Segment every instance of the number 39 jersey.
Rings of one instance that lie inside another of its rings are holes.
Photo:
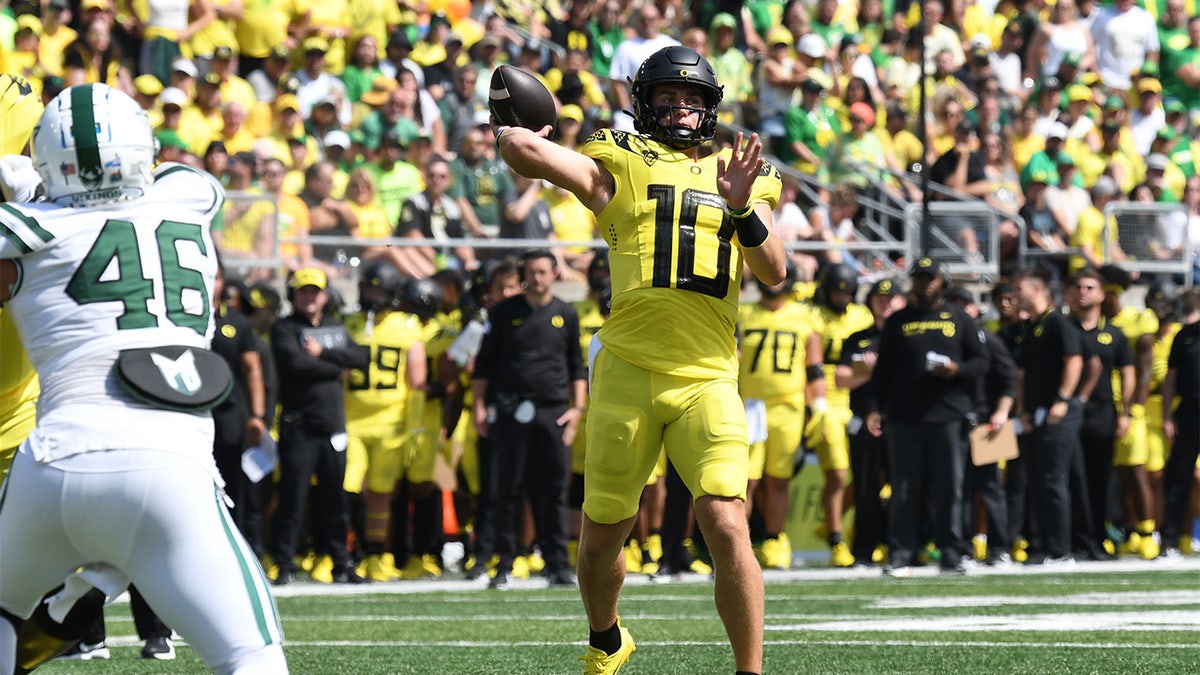
[[[596,216],[601,235],[608,243],[613,295],[612,314],[599,333],[600,341],[622,359],[652,371],[692,377],[737,377],[735,330],[743,264],[732,220],[726,215],[716,185],[718,156],[730,157],[729,149],[696,161],[670,147],[634,134],[603,129],[593,134],[579,151],[601,163],[614,176],[616,188],[612,201]],[[755,183],[751,202],[765,202],[774,208],[782,189],[780,173],[768,163]]]
[[[37,428],[29,441],[38,461],[47,461],[91,450],[137,447],[135,437],[146,439],[151,447],[162,445],[162,438],[186,438],[189,431],[208,439],[211,451],[212,424],[210,416],[188,415],[147,408],[124,393],[109,372],[120,350],[167,345],[209,347],[213,326],[211,303],[217,260],[210,232],[211,220],[223,204],[223,189],[211,175],[183,165],[165,164],[156,171],[155,182],[144,198],[97,208],[66,208],[50,203],[0,205],[0,258],[13,260],[18,278],[7,306],[41,382]]]

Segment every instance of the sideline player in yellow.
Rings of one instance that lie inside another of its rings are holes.
[[[402,280],[397,269],[385,259],[367,263],[361,273],[359,288],[360,311],[345,318],[346,328],[356,343],[370,347],[370,365],[367,372],[351,369],[345,399],[347,426],[347,467],[344,486],[348,493],[363,493],[366,507],[364,553],[364,571],[367,578],[377,581],[389,581],[400,577],[394,559],[385,552],[391,517],[391,496],[404,469],[406,444],[421,418],[426,378],[426,361],[421,328],[415,317],[397,310]]]
[[[616,674],[635,649],[631,635],[618,621],[617,605],[625,574],[623,547],[634,521],[639,497],[663,447],[693,496],[695,515],[714,561],[716,605],[731,644],[738,674],[761,674],[764,613],[762,574],[750,544],[744,504],[748,473],[747,427],[737,383],[735,328],[744,259],[755,276],[772,285],[784,279],[786,252],[779,238],[772,235],[772,212],[782,188],[780,173],[760,158],[762,146],[756,133],[746,143],[739,132],[731,149],[711,149],[722,91],[708,62],[693,49],[676,45],[655,52],[642,63],[631,86],[636,134],[599,129],[575,152],[549,141],[550,125],[538,131],[504,127],[496,129],[500,154],[515,171],[530,178],[547,180],[574,193],[597,217],[599,229],[609,246],[613,288],[613,313],[597,335],[601,346],[590,359],[592,394],[588,419],[584,513],[577,574],[590,632],[584,674]]]
[[[1164,403],[1161,387],[1168,369],[1167,361],[1175,336],[1182,326],[1176,319],[1177,290],[1170,282],[1155,281],[1148,289],[1145,300],[1148,308],[1155,312],[1158,319],[1158,329],[1150,335],[1152,340],[1150,373],[1145,406],[1147,457],[1145,467],[1151,501],[1150,512],[1156,520],[1161,520],[1164,505],[1163,484],[1163,471],[1170,446],[1163,427],[1164,414],[1169,406],[1173,408],[1176,402]],[[1190,533],[1185,533],[1180,542],[1180,549],[1189,552],[1192,545]]]
[[[407,279],[400,289],[400,307],[402,311],[416,318],[424,350],[427,384],[421,394],[420,409],[410,406],[410,421],[400,478],[404,481],[392,502],[393,522],[392,534],[393,550],[399,553],[403,540],[412,540],[405,566],[401,570],[401,578],[412,579],[440,576],[442,571],[442,550],[444,545],[443,508],[440,489],[435,480],[437,458],[442,449],[448,427],[439,401],[429,399],[428,392],[435,372],[444,378],[438,381],[444,389],[446,376],[456,376],[456,373],[441,373],[445,368],[444,363],[436,363],[428,347],[430,341],[436,341],[438,353],[443,355],[454,337],[446,334],[436,320],[443,303],[442,287],[432,279]]]
[[[755,415],[762,415],[761,423],[765,428],[765,441],[751,443],[747,512],[756,504],[763,518],[765,530],[761,553],[763,567],[769,569],[789,569],[792,557],[790,542],[783,529],[788,509],[788,489],[804,427],[805,403],[819,413],[825,411],[825,380],[822,367],[821,335],[812,324],[810,309],[792,299],[795,269],[789,262],[787,278],[779,284],[767,285],[758,281],[760,300],[756,304],[742,306],[739,312],[740,358],[739,385],[752,429]],[[761,480],[759,500],[753,501]]]
[[[855,560],[843,538],[842,523],[847,497],[847,476],[850,465],[849,440],[846,428],[853,415],[850,408],[849,390],[836,384],[836,365],[840,359],[844,341],[851,335],[874,324],[874,320],[869,308],[855,302],[858,288],[857,272],[846,263],[837,263],[824,270],[817,293],[815,315],[821,335],[828,407],[824,413],[810,406],[811,417],[805,429],[805,442],[816,452],[825,480],[822,496],[822,505],[825,518],[825,532],[830,549],[830,565],[834,567],[851,567]]]
[[[1101,308],[1106,320],[1125,334],[1134,357],[1135,373],[1134,393],[1127,410],[1123,409],[1118,412],[1130,418],[1129,431],[1115,442],[1113,463],[1122,488],[1125,516],[1135,527],[1128,534],[1121,551],[1149,560],[1158,557],[1160,545],[1146,465],[1149,457],[1145,408],[1151,374],[1153,335],[1158,331],[1158,320],[1153,310],[1122,306],[1121,296],[1131,284],[1130,273],[1116,265],[1105,265],[1098,270],[1105,280],[1105,297]],[[1114,377],[1114,391],[1120,391],[1119,381]]]

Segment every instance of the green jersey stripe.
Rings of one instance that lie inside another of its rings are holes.
[[[49,242],[55,237],[51,233],[40,226],[36,219],[6,204],[0,204],[0,208],[19,220],[36,236],[43,242]]]
[[[220,515],[227,542],[237,559],[250,604],[254,613],[259,633],[265,644],[279,643],[282,638],[282,632],[272,596],[265,589],[265,579],[258,563],[249,559],[241,544],[242,539],[231,522],[228,513],[223,504],[219,489],[215,494],[217,508]]]
[[[31,253],[34,249],[24,242],[16,232],[11,229],[12,228],[2,221],[0,221],[0,235],[11,242],[12,244],[20,253],[25,254]]]
[[[100,187],[103,179],[103,169],[98,144],[98,131],[94,113],[93,87],[89,85],[80,85],[71,88],[72,134],[74,138],[76,157],[79,163],[78,174],[86,190],[95,190]]]

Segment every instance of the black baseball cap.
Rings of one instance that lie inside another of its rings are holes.
[[[914,263],[909,271],[910,277],[916,277],[920,275],[939,276],[944,275],[944,270],[941,264],[934,260],[928,257],[923,257]]]
[[[883,278],[875,282],[870,288],[866,297],[868,300],[876,295],[894,296],[902,294],[902,290],[899,284],[890,278]]]

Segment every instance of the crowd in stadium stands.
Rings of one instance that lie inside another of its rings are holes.
[[[921,201],[921,177],[992,206],[1003,215],[994,233],[963,226],[952,234],[971,260],[997,237],[1004,272],[1015,272],[1021,236],[1050,282],[1073,292],[1093,269],[1137,257],[1193,261],[1188,281],[1200,283],[1200,22],[1195,0],[862,0],[749,0],[745,3],[597,0],[323,0],[12,0],[0,12],[0,71],[23,74],[48,101],[68,85],[102,81],[135,97],[155,125],[161,159],[195,164],[219,177],[231,194],[213,235],[230,275],[225,303],[246,312],[264,341],[283,304],[278,291],[298,271],[327,298],[323,311],[351,316],[369,304],[337,293],[374,278],[392,289],[392,300],[373,300],[369,311],[411,313],[430,363],[423,382],[409,382],[435,413],[401,415],[395,442],[404,461],[438,460],[436,475],[419,470],[386,500],[392,519],[380,518],[379,486],[366,486],[365,451],[347,456],[345,517],[359,574],[378,580],[440,575],[443,529],[472,547],[488,494],[489,461],[471,425],[469,371],[488,305],[520,292],[519,248],[468,244],[490,239],[541,239],[553,253],[560,280],[587,282],[591,293],[577,308],[584,345],[604,320],[606,258],[587,247],[554,246],[597,238],[595,216],[570,193],[514,174],[497,156],[487,103],[490,74],[503,63],[536,73],[562,104],[553,139],[574,148],[598,128],[632,129],[628,82],[645,56],[668,44],[685,43],[707,56],[724,88],[720,121],[758,131],[779,163],[815,180],[813,191],[788,178],[776,215],[776,230],[787,242],[821,242],[824,249],[793,252],[795,294],[820,342],[830,408],[804,428],[805,445],[823,454],[825,526],[832,566],[887,564],[885,526],[853,546],[839,515],[863,498],[849,495],[849,462],[829,459],[847,444],[845,427],[862,421],[847,399],[856,368],[837,374],[844,340],[873,326],[871,297],[856,296],[858,281],[874,271],[847,242],[860,237],[863,197]],[[1155,461],[1117,469],[1122,505],[1093,515],[1115,527],[1086,534],[1076,552],[1099,558],[1124,550],[1149,559],[1158,556],[1163,507],[1161,472],[1169,447]],[[1162,280],[1146,311],[1111,306],[1131,280],[1109,269],[1105,318],[1130,337],[1138,384],[1156,382],[1173,330],[1174,294]],[[628,566],[650,573],[705,570],[684,545],[688,519],[662,514],[666,469],[646,492],[646,519],[629,545]],[[1105,216],[1105,206],[1120,201],[1180,204],[1140,252],[1125,252]],[[757,494],[764,566],[789,567],[792,553],[779,525],[779,482],[792,468],[768,469]],[[1027,557],[1025,518],[1008,524],[1003,551],[986,543],[988,517],[966,520],[964,551],[995,563]],[[320,581],[356,580],[353,571],[332,568],[346,553],[317,549],[302,567]],[[1020,325],[1016,285],[998,284],[992,298],[1003,325]],[[511,570],[518,578],[539,566],[527,526],[517,530],[525,548]],[[1135,403],[1140,425],[1164,426],[1161,392],[1157,420],[1117,386],[1115,405]],[[372,343],[372,367],[402,371],[406,363]],[[272,418],[278,394],[269,366],[267,408],[247,413]],[[240,521],[249,528],[268,527],[270,514],[252,512]],[[358,278],[374,262],[394,268],[400,283],[380,271]],[[290,581],[292,561],[273,561],[270,571]],[[1167,548],[1191,550],[1188,526]],[[439,291],[405,292],[409,285],[429,278]],[[307,235],[337,235],[336,243],[306,241]],[[272,502],[263,495],[248,502],[268,512]],[[261,530],[247,536],[266,555]],[[458,477],[457,499],[441,501]],[[308,532],[313,542],[328,542],[328,532]],[[441,521],[455,512],[459,530]]]

